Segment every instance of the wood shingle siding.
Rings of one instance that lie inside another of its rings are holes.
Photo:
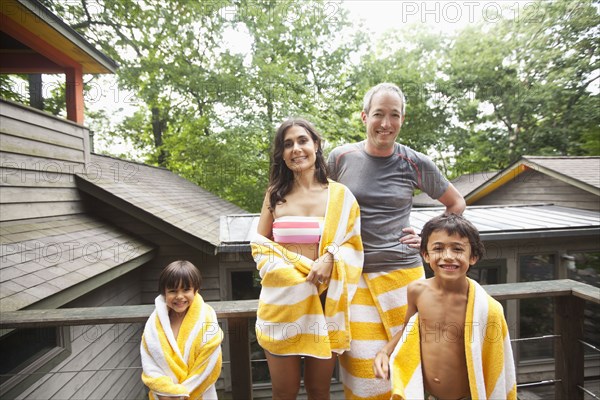
[[[83,126],[66,121],[35,109],[14,103],[4,101],[0,103],[2,110],[0,114],[0,133],[2,137],[0,151],[28,155],[45,158],[51,160],[66,161],[84,164],[89,153],[89,130]]]
[[[43,378],[19,395],[18,399],[47,399],[51,398],[62,399],[140,399],[145,397],[145,390],[140,378],[140,360],[139,347],[143,323],[71,326],[71,355]],[[140,269],[125,275],[69,304],[64,307],[98,307],[140,304]]]
[[[0,221],[5,221],[82,213],[82,208],[73,175],[76,171],[83,172],[86,167],[89,133],[87,128],[68,122],[27,107],[8,102],[0,101],[0,185],[2,189],[0,196]]]

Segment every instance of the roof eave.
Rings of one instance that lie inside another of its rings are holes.
[[[101,187],[96,185],[83,176],[76,174],[75,179],[78,189],[87,194],[114,207],[131,216],[191,246],[204,252],[204,253],[213,255],[217,253],[217,248],[218,244],[199,237],[176,226],[160,218],[155,215],[132,204]]]
[[[467,205],[470,205],[491,193],[501,186],[513,180],[522,173],[528,170],[534,170],[542,173],[600,197],[600,188],[588,184],[560,173],[554,170],[545,167],[524,156],[504,170],[499,172],[487,181],[464,196]]]
[[[531,239],[535,235],[535,239],[552,238],[560,237],[565,238],[588,236],[596,236],[600,235],[600,226],[597,227],[571,228],[536,230],[516,231],[488,232],[480,232],[481,240],[488,241],[512,240],[519,239]]]
[[[78,49],[82,51],[97,64],[98,69],[93,71],[89,71],[84,70],[84,73],[116,73],[119,64],[95,48],[89,42],[57,16],[36,0],[14,0],[21,6],[45,23],[48,29],[53,29],[75,45]]]

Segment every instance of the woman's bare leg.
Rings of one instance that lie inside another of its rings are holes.
[[[321,359],[310,357],[305,357],[304,383],[308,395],[308,399],[313,400],[326,400],[330,399],[330,390],[331,380],[337,359],[337,355],[334,353],[330,359]]]
[[[270,372],[272,387],[272,395],[274,400],[295,400],[299,391],[300,385],[300,375],[301,371],[300,367],[301,361],[300,356],[275,356],[266,351],[265,353]]]

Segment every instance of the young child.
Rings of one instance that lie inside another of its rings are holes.
[[[161,400],[188,399],[217,399],[215,384],[220,374],[222,359],[220,346],[224,336],[218,324],[215,311],[205,303],[199,293],[201,277],[198,269],[188,261],[176,261],[169,264],[162,272],[159,278],[159,295],[155,300],[156,307],[146,323],[141,343],[142,379],[145,385],[150,389],[149,398]]]
[[[422,229],[421,255],[434,271],[434,278],[415,281],[408,285],[408,302],[404,329],[393,337],[377,354],[373,366],[376,377],[387,379],[390,371],[393,399],[516,399],[516,382],[513,357],[506,323],[501,305],[485,292],[480,285],[466,276],[470,266],[475,264],[483,256],[484,248],[476,228],[466,218],[453,214],[434,217]]]

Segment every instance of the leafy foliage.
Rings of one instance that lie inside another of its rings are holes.
[[[457,108],[459,123],[450,130],[450,142],[455,144],[456,158],[463,168],[471,172],[505,167],[523,155],[576,155],[599,154],[598,149],[600,115],[597,110],[598,96],[598,35],[599,19],[598,8],[590,1],[573,2],[566,0],[558,0],[553,2],[538,1],[525,9],[519,18],[503,19],[483,36],[481,27],[471,27],[462,31],[454,40],[444,72],[449,77],[445,91]]]
[[[290,116],[302,116],[314,122],[327,141],[326,151],[335,145],[364,139],[364,128],[359,117],[365,91],[382,80],[396,83],[404,89],[407,99],[407,115],[399,140],[417,150],[432,155],[450,178],[465,173],[503,168],[523,155],[600,155],[600,140],[598,104],[598,83],[599,7],[595,0],[564,0],[530,2],[519,14],[505,15],[493,25],[472,25],[451,36],[432,33],[419,25],[389,32],[372,48],[363,27],[352,26],[338,3],[325,1],[235,0],[195,1],[163,0],[102,0],[97,2],[44,0],[44,4],[120,65],[118,76],[119,88],[135,95],[139,108],[116,126],[104,111],[87,116],[94,131],[108,140],[127,140],[149,163],[164,166],[250,211],[258,211],[267,183],[271,140],[277,125]],[[1,96],[19,101],[25,100],[11,89],[11,82],[20,78],[0,76]],[[46,104],[56,114],[64,108],[59,91]],[[230,37],[248,38],[248,50],[234,50]]]

